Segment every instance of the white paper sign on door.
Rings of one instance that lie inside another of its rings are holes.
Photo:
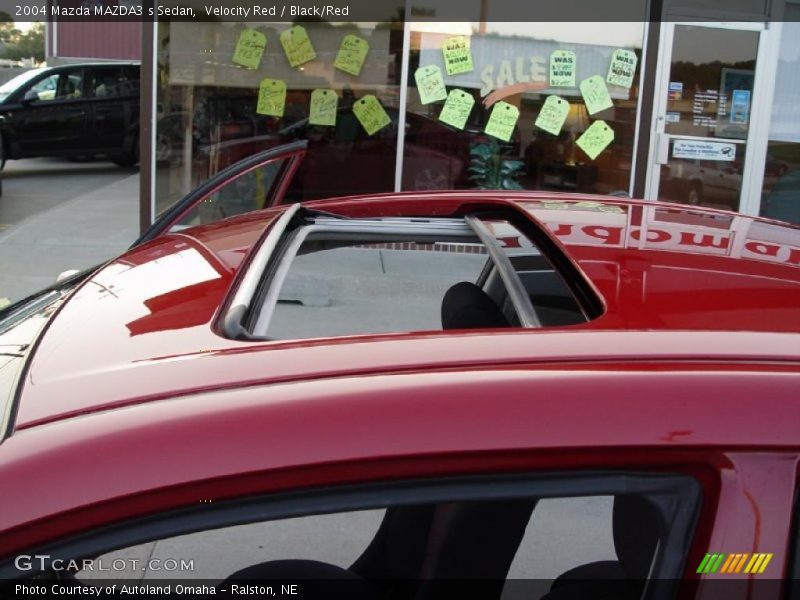
[[[692,159],[714,161],[734,161],[736,154],[736,145],[732,143],[718,142],[710,142],[694,140],[675,140],[673,144],[673,150],[672,154],[673,158]]]

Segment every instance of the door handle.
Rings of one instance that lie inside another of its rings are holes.
[[[664,165],[668,164],[669,160],[669,137],[663,133],[659,133],[657,138],[656,161],[657,164]]]

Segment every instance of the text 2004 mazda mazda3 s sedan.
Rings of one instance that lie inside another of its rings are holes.
[[[776,222],[710,210],[610,198],[498,192],[403,194],[284,204],[302,147],[268,152],[226,171],[165,215],[129,252],[90,273],[5,311],[1,327],[3,428],[0,446],[0,573],[14,594],[110,593],[114,588],[159,597],[172,593],[311,595],[410,599],[446,597],[437,583],[457,585],[458,598],[710,598],[783,598],[798,570],[797,496],[800,434],[800,229]],[[345,588],[307,588],[315,580]]]

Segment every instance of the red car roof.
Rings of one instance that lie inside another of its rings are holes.
[[[406,333],[325,340],[246,342],[221,338],[210,325],[228,291],[241,261],[280,209],[260,212],[158,238],[121,256],[95,273],[60,309],[39,344],[24,382],[16,420],[17,430],[65,417],[142,401],[264,382],[282,382],[344,375],[501,364],[645,360],[800,361],[800,234],[800,229],[789,225],[717,211],[605,198],[529,193],[510,194],[445,192],[344,199],[312,203],[313,207],[351,216],[454,215],[473,205],[502,204],[524,212],[550,232],[598,292],[606,308],[602,316],[586,324],[559,329],[518,329],[499,334]]]

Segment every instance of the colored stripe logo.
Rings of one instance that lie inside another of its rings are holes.
[[[763,573],[773,557],[773,553],[734,553],[730,554],[718,553],[711,554],[707,553],[701,562],[696,572],[699,574],[712,574],[716,573],[725,574],[745,573],[750,574],[759,574]]]

